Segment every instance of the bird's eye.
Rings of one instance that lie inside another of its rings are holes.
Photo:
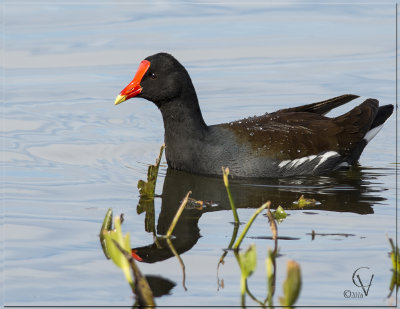
[[[152,77],[150,78],[154,80],[157,79],[157,75],[155,73],[151,73],[150,77]]]

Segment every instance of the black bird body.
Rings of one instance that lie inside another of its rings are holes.
[[[278,177],[298,175],[314,175],[327,173],[356,163],[364,148],[392,113],[393,105],[379,107],[378,100],[368,99],[347,113],[335,118],[330,118],[323,116],[329,111],[358,97],[354,95],[344,95],[324,101],[282,110],[256,117],[252,117],[228,123],[208,126],[203,119],[194,87],[186,70],[175,58],[168,54],[160,53],[147,58],[142,63],[135,78],[117,97],[116,104],[135,96],[145,98],[155,103],[162,113],[165,131],[166,156],[168,164],[171,168],[201,174],[218,175],[222,173],[221,166],[229,167],[231,175],[239,177]]]

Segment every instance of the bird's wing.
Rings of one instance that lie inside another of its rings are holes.
[[[281,111],[257,117],[252,117],[222,125],[235,134],[238,139],[248,143],[257,152],[280,159],[287,160],[291,160],[306,156],[315,155],[327,151],[333,151],[345,156],[350,155],[356,145],[362,141],[364,136],[370,129],[378,109],[378,101],[373,99],[369,99],[364,102],[347,113],[335,118],[329,118],[317,113],[296,111],[283,112]]]
[[[283,160],[292,159],[317,154],[323,151],[332,150],[336,152],[338,147],[337,140],[335,136],[341,132],[341,128],[331,119],[315,113],[299,112],[289,112],[285,113],[276,113],[266,114],[262,116],[249,118],[221,125],[234,133],[236,137],[244,143],[249,143],[253,149],[261,155],[263,153],[267,156]]]
[[[291,108],[286,109],[282,109],[276,112],[284,113],[282,112],[306,112],[315,113],[320,115],[324,115],[333,109],[340,106],[345,104],[359,97],[360,96],[349,94],[346,94],[336,97],[323,101],[309,104]]]

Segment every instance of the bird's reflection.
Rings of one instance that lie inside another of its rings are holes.
[[[160,276],[148,275],[145,276],[145,277],[152,291],[154,297],[159,297],[170,294],[170,292],[172,289],[176,284],[168,279],[164,278]]]
[[[274,179],[230,179],[230,186],[231,192],[237,208],[257,208],[269,199],[273,209],[279,205],[285,208],[293,208],[293,204],[302,194],[320,202],[311,209],[341,212],[351,212],[359,214],[373,214],[373,206],[385,200],[380,194],[385,189],[374,181],[380,174],[378,170],[371,170],[354,167],[350,170],[339,172],[330,176],[321,176]],[[214,206],[192,207],[187,207],[182,214],[174,230],[172,242],[176,250],[180,254],[189,250],[195,245],[200,237],[200,229],[197,225],[202,213],[230,209],[229,202],[223,182],[222,177],[210,177],[190,174],[174,170],[168,169],[165,177],[162,195],[162,204],[154,234],[164,235],[169,227],[181,201],[188,191],[192,191],[191,197],[197,200],[210,202]],[[173,255],[165,240],[159,239],[149,245],[133,249],[143,262],[152,263],[170,258]],[[145,218],[148,226],[149,218]],[[139,201],[138,209],[142,207]],[[152,208],[148,204],[147,209]]]

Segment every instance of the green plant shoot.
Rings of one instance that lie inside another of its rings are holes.
[[[106,241],[104,236],[106,232],[111,231],[112,229],[112,219],[113,215],[112,210],[113,209],[109,208],[103,221],[103,223],[100,232],[100,241],[102,248],[103,252],[108,260],[109,259],[110,259],[106,246]]]
[[[124,237],[122,233],[120,217],[114,218],[115,229],[110,231],[104,230],[103,234],[105,241],[105,245],[107,253],[115,264],[122,269],[126,279],[133,288],[133,280],[131,272],[130,265],[124,254],[117,248],[113,242],[113,240],[117,242],[121,248],[128,252],[132,251],[131,250],[130,245],[130,235],[128,232]]]
[[[391,280],[390,286],[389,288],[390,292],[388,296],[389,298],[393,292],[395,287],[396,287],[396,291],[397,291],[400,284],[400,256],[399,248],[394,243],[393,241],[390,237],[389,240],[392,250],[389,254],[390,257],[392,262],[392,266],[393,274]]]
[[[275,276],[276,266],[275,268],[276,262],[276,250],[272,251],[271,249],[268,249],[268,256],[265,261],[266,265],[266,272],[267,276],[268,290],[267,301],[269,306],[272,306],[272,302],[273,296],[275,292]]]
[[[255,244],[251,244],[248,249],[244,252],[237,255],[238,260],[241,272],[241,292],[242,306],[244,306],[244,302],[246,290],[247,282],[247,278],[252,275],[252,274],[256,268],[257,264],[257,257],[256,248]]]
[[[390,237],[389,240],[389,241],[391,245],[392,249],[392,250],[390,253],[391,260],[392,262],[392,266],[393,270],[399,272],[400,270],[400,263],[399,250],[397,246],[395,246],[393,241]]]
[[[275,219],[278,223],[280,223],[287,217],[287,213],[285,211],[282,207],[283,206],[278,206],[276,210],[273,212],[272,213]]]
[[[290,259],[287,263],[287,274],[286,279],[283,284],[283,290],[284,296],[279,298],[279,300],[282,306],[293,306],[297,299],[299,295],[301,287],[301,274],[300,265],[296,262]]]
[[[270,205],[270,201],[269,201],[265,203],[254,212],[252,216],[247,223],[244,228],[241,234],[238,239],[235,243],[233,247],[233,249],[237,249],[240,245],[248,231],[250,227],[259,213]]]
[[[235,206],[234,203],[229,187],[228,174],[229,176],[229,168],[226,168],[222,167],[223,177],[224,185],[225,185],[229,200],[232,210],[235,222],[235,224],[239,224],[240,223],[238,214]]]
[[[305,198],[304,195],[301,195],[297,202],[294,204],[297,204],[297,208],[299,208],[301,209],[305,207],[312,207],[316,205],[317,201],[315,199],[309,198]]]

